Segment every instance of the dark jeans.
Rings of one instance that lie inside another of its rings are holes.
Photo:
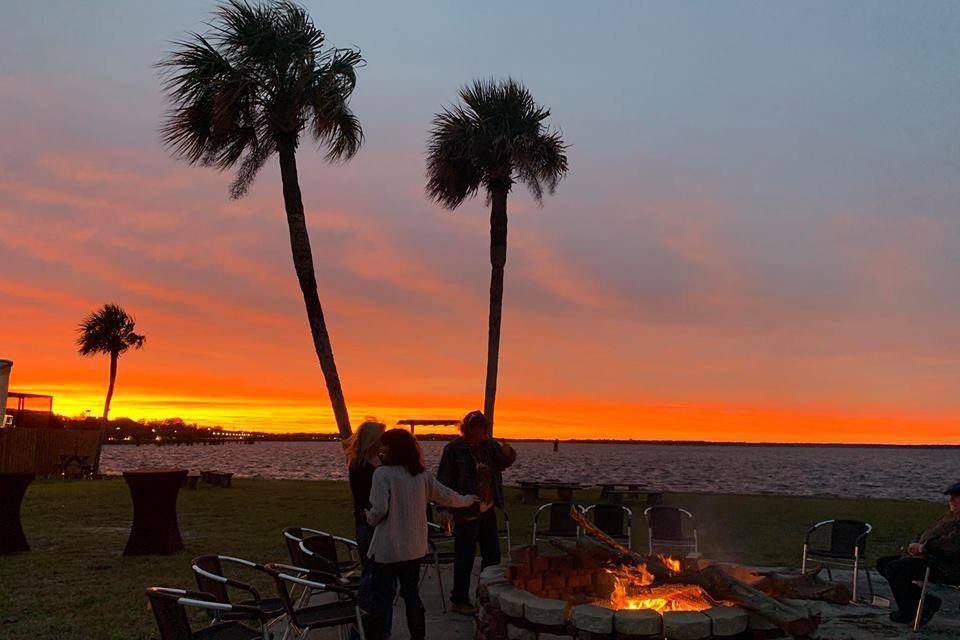
[[[368,554],[369,548],[373,538],[374,527],[366,523],[356,522],[356,539],[361,565],[364,569],[364,573],[366,573],[366,569],[369,563]]]
[[[374,527],[366,523],[356,522],[356,540],[362,569],[360,586],[361,598],[361,607],[369,611],[371,610],[363,600],[364,596],[372,593],[373,567],[374,563],[368,557],[368,551],[373,537]],[[391,605],[386,615],[384,626],[385,637],[389,637],[392,630],[393,607],[391,598]]]
[[[409,561],[394,563],[382,563],[370,561],[370,578],[362,588],[360,598],[361,607],[368,611],[373,617],[386,627],[392,617],[393,604],[399,582],[400,594],[404,601],[408,626],[411,630],[411,637],[422,637],[422,632],[416,634],[413,627],[423,625],[424,607],[419,592],[421,558]],[[383,637],[389,637],[390,631],[388,626],[384,631]],[[380,640],[380,638],[368,638],[368,640]]]
[[[452,602],[459,604],[470,604],[470,582],[477,546],[480,547],[482,568],[499,564],[501,557],[496,509],[491,508],[475,520],[456,521],[454,531],[455,536],[454,547],[454,583],[450,598]]]
[[[877,562],[877,570],[889,583],[899,610],[905,613],[914,613],[918,604],[921,591],[920,587],[913,584],[913,580],[923,580],[927,565],[927,560],[921,557],[895,555],[881,558]],[[931,580],[939,579],[935,568],[931,573]]]

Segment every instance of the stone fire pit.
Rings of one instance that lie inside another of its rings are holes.
[[[738,606],[719,605],[700,611],[665,611],[661,614],[652,609],[612,609],[608,602],[614,589],[614,576],[603,567],[585,567],[575,557],[553,550],[528,546],[513,549],[509,563],[487,568],[481,573],[477,595],[479,605],[475,636],[477,640],[649,640],[657,639],[684,640],[747,638],[752,640],[786,637],[778,627]],[[810,616],[819,615],[819,601],[789,601],[809,608]]]

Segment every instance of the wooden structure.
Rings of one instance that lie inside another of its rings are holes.
[[[61,429],[39,429],[14,428],[0,430],[0,472],[15,473],[32,473],[38,475],[59,475],[63,472],[62,461],[76,458],[94,460],[100,444],[99,431],[95,430]]]
[[[92,458],[100,446],[99,431],[19,428],[0,428],[0,555],[30,550],[21,527],[20,512],[23,497],[29,485],[37,475],[60,475],[65,472],[71,460],[82,460]]]
[[[415,433],[416,426],[424,426],[457,427],[461,424],[461,420],[439,419],[404,419],[397,422],[398,425],[410,427],[411,433]]]
[[[52,411],[53,397],[48,395],[11,392],[7,393],[5,404],[5,424],[9,426],[36,429],[44,429],[49,428],[52,417]]]
[[[570,483],[554,481],[520,481],[519,484],[521,493],[520,498],[521,503],[526,504],[536,504],[539,500],[539,493],[541,489],[552,489],[556,491],[559,502],[572,502],[574,491],[584,487],[577,483]]]
[[[232,485],[232,481],[233,473],[213,470],[201,470],[200,475],[200,480],[204,483],[224,488],[230,488]]]
[[[648,489],[643,489],[642,485],[632,483],[628,484],[601,484],[600,499],[612,502],[639,502],[643,494],[645,494],[648,506],[658,505],[662,503],[662,492]]]

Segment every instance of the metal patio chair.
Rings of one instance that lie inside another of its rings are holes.
[[[584,515],[593,522],[595,526],[615,540],[625,544],[628,548],[632,548],[632,526],[633,512],[627,507],[620,504],[599,503],[590,505],[584,509]]]
[[[533,524],[532,542],[535,546],[539,539],[560,538],[577,538],[580,534],[579,526],[570,514],[570,509],[574,508],[582,512],[583,508],[578,504],[571,502],[551,502],[540,506],[534,514]],[[548,511],[547,529],[541,528],[539,522],[543,511]]]
[[[325,581],[326,574],[314,572],[305,567],[271,563],[264,566],[273,577],[287,617],[288,625],[285,638],[295,633],[298,640],[305,640],[311,631],[319,629],[337,628],[343,639],[354,625],[360,640],[365,640],[364,629],[365,615],[361,609],[355,591]],[[307,593],[314,595],[333,595],[337,599],[320,604],[295,601],[292,592],[295,587],[300,587]]]
[[[319,572],[328,572],[337,577],[342,577],[360,571],[359,550],[356,541],[327,532],[303,527],[287,527],[283,532],[291,560],[295,566],[303,566]]]
[[[422,559],[423,567],[421,578],[421,584],[431,569],[435,572],[441,598],[441,605],[443,613],[447,613],[446,597],[442,574],[442,568],[454,565],[455,559],[455,553],[452,546],[455,539],[453,535],[447,535],[442,526],[432,521],[428,521],[428,554]],[[399,596],[399,592],[395,598],[395,603]]]
[[[228,589],[244,592],[245,597],[235,603],[247,607],[256,607],[267,622],[267,626],[271,626],[283,617],[284,613],[283,605],[279,597],[263,598],[254,586],[226,575],[223,565],[230,565],[254,572],[259,572],[272,577],[263,565],[245,559],[220,555],[203,555],[195,558],[192,562],[192,569],[195,575],[199,591],[213,596],[216,601],[225,604],[233,604]],[[217,621],[244,619],[247,615],[210,609],[211,616]]]
[[[355,591],[359,589],[360,577],[359,551],[356,542],[346,538],[335,536],[327,532],[303,527],[289,527],[282,530],[292,566],[304,567],[318,575],[324,575],[322,582],[336,584]],[[298,597],[299,604],[305,604],[311,594],[311,589],[305,587]],[[349,559],[341,559],[339,549],[344,547]]]
[[[160,640],[270,640],[271,636],[265,626],[261,611],[255,607],[217,602],[211,594],[174,588],[148,587],[145,593],[154,615],[160,635]],[[187,607],[201,608],[210,611],[216,611],[223,615],[246,616],[247,620],[259,621],[260,628],[254,628],[235,620],[216,622],[198,631],[192,630],[186,611]]]
[[[955,583],[951,581],[936,580],[932,576],[933,570],[936,569],[936,562],[935,558],[928,558],[928,564],[921,587],[921,593],[915,614],[912,628],[914,632],[920,630],[920,623],[928,592],[931,586],[936,585],[948,587],[956,591],[960,592],[960,583]]]
[[[833,519],[820,522],[811,527],[805,534],[801,564],[801,571],[805,572],[809,560],[817,561],[827,569],[828,579],[832,580],[831,566],[849,569],[853,571],[852,588],[852,601],[858,601],[859,572],[861,568],[865,571],[871,599],[874,593],[870,571],[866,558],[866,545],[872,527],[868,522],[844,519]]]
[[[684,508],[665,505],[655,505],[645,509],[643,513],[648,525],[648,549],[651,554],[660,552],[699,553],[699,537],[696,519],[692,513]]]
[[[499,539],[506,542],[506,547],[508,551],[512,548],[511,532],[509,512],[506,509],[502,510],[503,520],[503,524],[499,529]]]

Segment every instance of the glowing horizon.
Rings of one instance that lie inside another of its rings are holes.
[[[329,166],[306,141],[297,154],[321,296],[351,418],[458,417],[482,403],[489,276],[489,212],[480,196],[450,214],[423,197],[423,147],[429,119],[471,78],[510,74],[526,83],[571,144],[569,177],[540,209],[519,189],[511,197],[497,426],[504,437],[538,437],[960,444],[960,183],[957,172],[959,82],[955,73],[960,5],[937,2],[938,11],[916,12],[897,3],[875,2],[858,8],[638,3],[593,7],[503,2],[494,10],[471,6],[383,5],[374,21],[362,8],[305,3],[334,45],[359,45],[367,59],[352,106],[365,126],[366,144],[349,164]],[[175,418],[234,429],[332,431],[332,421],[291,261],[276,163],[269,163],[244,200],[228,200],[229,175],[173,161],[156,134],[164,108],[154,64],[177,36],[201,27],[213,4],[174,0],[162,5],[106,0],[89,6],[24,3],[11,8],[0,32],[0,136],[0,357],[15,361],[10,388],[53,394],[58,413],[101,413],[107,360],[76,356],[73,331],[83,316],[105,302],[117,302],[136,316],[146,348],[122,357],[112,417]],[[513,47],[490,47],[490,32]]]

